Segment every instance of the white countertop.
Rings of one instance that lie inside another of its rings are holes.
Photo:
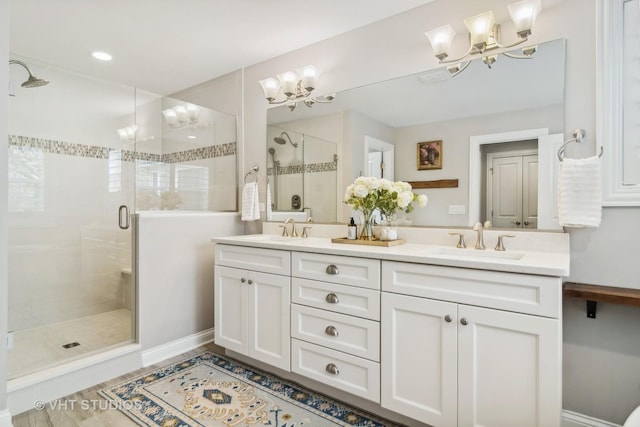
[[[352,256],[385,260],[499,271],[550,276],[569,276],[570,255],[569,251],[538,251],[518,250],[496,251],[491,248],[484,250],[477,250],[473,248],[459,249],[454,246],[447,246],[413,243],[409,242],[401,245],[387,247],[337,243],[332,243],[331,238],[325,237],[293,238],[267,234],[248,235],[212,238],[213,242],[217,243],[251,247]]]

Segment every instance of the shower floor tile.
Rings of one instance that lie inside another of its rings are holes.
[[[8,372],[9,378],[15,378],[103,349],[132,340],[132,313],[124,308],[111,311],[22,331],[14,332],[14,348],[8,351]],[[80,345],[66,349],[61,346],[78,341]]]

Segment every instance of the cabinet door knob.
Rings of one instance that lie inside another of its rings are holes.
[[[333,326],[328,326],[327,328],[326,326],[325,332],[326,334],[331,336],[336,337],[338,336],[338,332],[336,328]]]
[[[332,293],[328,293],[325,299],[326,302],[333,304],[339,303],[339,300],[336,294]]]
[[[327,372],[333,375],[337,375],[339,374],[339,370],[337,366],[335,364],[331,363],[327,364],[325,369],[326,371]]]
[[[247,283],[250,285],[252,285],[254,283],[253,280],[249,279]]]
[[[452,317],[449,315],[445,315],[444,320],[449,323],[450,322],[452,321]]]
[[[241,283],[245,283],[246,281],[246,280],[244,277],[240,279]]]
[[[468,322],[466,318],[461,318],[460,321],[461,324],[465,326],[468,325]]]
[[[338,267],[332,264],[326,267],[326,273],[331,275],[335,275],[339,274],[339,270]]]

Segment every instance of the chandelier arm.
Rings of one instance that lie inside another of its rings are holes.
[[[462,72],[470,65],[471,61],[467,61],[464,66],[462,66],[459,70],[454,73],[451,74],[451,77],[455,77],[456,76]]]
[[[533,57],[533,55],[517,55],[506,52],[503,52],[502,54],[507,57],[515,59],[532,59]]]
[[[310,98],[315,102],[320,103],[331,103],[334,101],[332,100],[327,99],[323,96],[321,96],[319,97]]]
[[[442,60],[439,61],[440,64],[449,64],[458,62],[470,55],[471,51],[472,53],[473,46],[471,43],[466,53],[459,57],[454,59]]]
[[[496,40],[495,43],[496,46],[500,48],[511,48],[519,45],[527,41],[528,39],[528,37],[526,37],[512,44],[508,45],[503,45]]]

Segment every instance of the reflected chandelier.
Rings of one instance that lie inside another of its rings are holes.
[[[469,32],[469,46],[466,53],[454,59],[448,59],[450,46],[456,33],[449,24],[434,29],[425,33],[440,64],[453,64],[446,67],[452,76],[459,74],[470,64],[471,58],[464,63],[460,62],[473,55],[481,55],[490,50],[498,48],[510,48],[526,42],[531,34],[536,19],[541,9],[540,0],[523,0],[515,3],[508,5],[508,11],[515,25],[517,36],[519,40],[511,44],[503,45],[500,41],[500,25],[495,23],[495,19],[492,10],[464,19],[464,22]],[[518,59],[530,59],[537,50],[537,46],[523,48],[522,55],[517,55],[506,52],[501,53],[508,57]],[[482,56],[482,61],[490,68],[497,60],[497,54]]]
[[[200,112],[200,108],[191,104],[187,104],[185,105],[179,105],[163,110],[162,113],[165,118],[167,125],[172,128],[180,128],[188,126],[198,126],[198,117]]]
[[[319,75],[318,71],[314,66],[310,65],[297,70],[297,72],[289,71],[277,75],[277,78],[268,78],[260,81],[266,100],[271,104],[281,104],[285,103],[292,112],[297,106],[298,101],[302,101],[307,107],[311,107],[315,103],[331,103],[334,99],[336,94],[332,94],[315,97],[311,97],[311,94],[316,87]],[[281,91],[285,99],[276,99]]]

